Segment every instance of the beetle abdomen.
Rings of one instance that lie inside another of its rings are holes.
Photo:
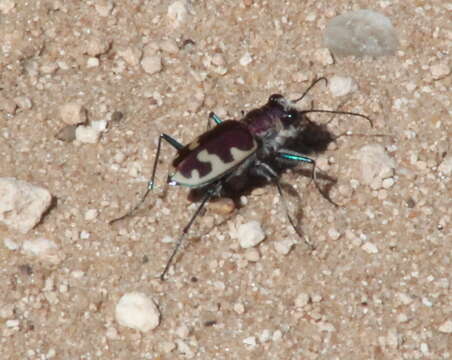
[[[180,185],[192,187],[200,187],[208,184],[221,177],[242,162],[256,151],[257,147],[257,143],[248,129],[245,124],[234,120],[230,120],[221,123],[211,130],[205,133],[179,151],[179,156],[174,160],[173,164],[175,171],[170,177],[170,181]]]

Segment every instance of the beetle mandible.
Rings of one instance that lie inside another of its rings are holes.
[[[128,213],[110,222],[112,223],[125,218],[137,209],[144,201],[149,192],[153,191],[157,165],[163,139],[178,151],[172,165],[172,170],[167,179],[168,185],[179,185],[202,190],[203,194],[199,205],[180,235],[160,277],[163,281],[185,236],[205,205],[211,198],[221,196],[225,187],[238,179],[245,179],[249,176],[257,176],[275,184],[282,200],[282,204],[289,222],[299,236],[302,237],[289,213],[283,195],[278,173],[273,164],[284,163],[307,163],[312,165],[311,177],[317,188],[326,199],[335,205],[317,184],[315,160],[290,149],[293,143],[311,122],[305,114],[314,112],[321,113],[342,114],[363,117],[372,123],[369,117],[355,112],[336,111],[316,109],[297,110],[295,106],[320,80],[327,80],[323,77],[314,81],[300,98],[291,101],[279,94],[271,95],[266,104],[249,112],[240,120],[229,120],[223,121],[214,113],[209,113],[209,118],[215,122],[216,126],[202,134],[188,145],[184,145],[169,135],[162,133],[159,137],[151,178],[140,202]],[[303,238],[308,245],[313,246]]]

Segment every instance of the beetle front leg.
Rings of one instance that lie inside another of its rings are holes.
[[[317,174],[316,169],[317,169],[315,160],[308,157],[302,155],[294,151],[282,149],[276,154],[276,158],[287,162],[298,163],[302,162],[307,163],[312,165],[311,178],[315,185],[317,189],[324,198],[333,205],[339,207],[319,185],[317,181]]]

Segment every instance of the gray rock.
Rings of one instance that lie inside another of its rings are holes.
[[[324,39],[326,45],[334,55],[345,56],[351,55],[358,56],[374,56],[374,57],[394,54],[399,45],[396,33],[389,19],[382,14],[369,10],[356,10],[333,18],[328,24],[325,32]]]

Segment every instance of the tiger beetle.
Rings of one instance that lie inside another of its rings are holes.
[[[156,171],[163,139],[177,150],[177,155],[172,164],[172,170],[167,177],[167,184],[174,186],[178,185],[201,190],[202,196],[200,203],[181,233],[160,277],[164,279],[184,238],[205,205],[212,198],[221,196],[228,185],[238,179],[247,180],[250,176],[262,178],[267,182],[275,184],[282,201],[282,205],[289,222],[299,236],[311,247],[313,246],[302,236],[289,213],[283,194],[277,167],[290,164],[306,163],[312,165],[311,178],[319,191],[328,201],[337,206],[318,185],[316,179],[316,161],[289,148],[311,123],[306,114],[311,113],[322,113],[341,114],[361,117],[367,119],[372,127],[372,122],[369,117],[355,112],[335,111],[317,109],[297,110],[294,104],[300,101],[321,80],[328,81],[323,77],[314,81],[299,98],[291,101],[279,94],[271,95],[266,104],[249,112],[240,120],[231,120],[223,121],[214,113],[209,113],[209,119],[214,121],[216,126],[202,134],[188,145],[184,145],[169,135],[162,133],[159,137],[151,178],[142,199],[134,208],[124,215],[111,221],[110,223],[123,219],[131,214],[142,204],[149,193],[154,188]]]

